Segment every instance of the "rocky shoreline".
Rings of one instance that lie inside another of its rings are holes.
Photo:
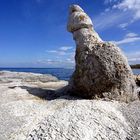
[[[7,140],[11,139],[12,140],[17,139],[19,140],[26,139],[25,137],[29,132],[34,125],[46,116],[49,110],[50,109],[46,109],[48,105],[48,101],[57,98],[55,91],[67,85],[67,81],[59,81],[56,77],[49,75],[36,74],[32,73],[14,72],[2,71],[0,74],[0,113],[0,140]]]
[[[140,69],[140,64],[136,64],[134,65],[130,65],[132,69]]]
[[[50,75],[46,75],[30,73],[1,71],[0,74],[0,93],[1,98],[0,103],[0,113],[1,111],[0,120],[0,140],[22,140],[29,139],[27,140],[40,139],[52,140],[54,139],[58,140],[73,139],[94,139],[94,138],[98,139],[102,138],[106,140],[110,138],[117,140],[125,140],[125,138],[138,140],[140,137],[140,101],[135,101],[128,104],[116,101],[112,101],[103,99],[95,100],[87,100],[67,95],[59,94],[63,92],[63,88],[67,86],[68,82],[59,80],[55,77]]]
[[[59,80],[55,77],[51,75],[47,75],[21,72],[12,72],[4,71],[0,72],[0,98],[1,96],[0,105],[0,140],[96,140],[140,140],[140,102],[138,97],[140,90],[138,86],[140,82],[139,76],[134,76],[126,58],[119,48],[114,44],[102,40],[93,28],[93,23],[89,17],[79,5],[72,5],[69,10],[68,31],[72,33],[76,44],[76,53],[75,60],[76,64],[74,73],[71,77],[69,82]]]

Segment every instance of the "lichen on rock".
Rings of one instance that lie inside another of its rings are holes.
[[[95,31],[91,20],[87,14],[86,14],[82,8],[77,5],[72,5],[70,8],[70,13],[67,28],[69,32],[72,32],[76,45],[76,54],[75,58],[76,64],[75,70],[69,83],[69,92],[75,94],[73,95],[78,95],[85,98],[106,97],[116,100],[128,102],[137,99],[136,90],[136,86],[135,82],[133,78],[133,74],[131,69],[126,58],[121,51],[115,44],[108,42],[104,42]],[[105,94],[108,93],[110,94]]]

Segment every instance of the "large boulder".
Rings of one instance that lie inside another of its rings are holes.
[[[68,24],[67,28],[69,32],[72,32],[74,40],[75,40],[76,44],[76,54],[75,58],[76,64],[75,70],[69,83],[69,92],[75,94],[73,95],[78,95],[85,98],[106,97],[117,100],[122,101],[128,102],[137,99],[136,90],[136,86],[135,82],[133,78],[133,74],[131,69],[126,58],[121,51],[115,44],[108,42],[104,42],[95,31],[93,28],[93,25],[91,20],[88,15],[84,12],[82,8],[77,5],[71,5],[70,10]]]

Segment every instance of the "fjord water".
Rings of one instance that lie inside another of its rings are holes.
[[[37,73],[46,74],[50,74],[57,77],[58,79],[62,80],[66,80],[68,81],[72,74],[74,70],[74,69],[59,68],[0,68],[0,71],[4,70],[8,71],[21,72],[28,72]],[[140,69],[133,69],[133,73],[136,74],[140,74]]]

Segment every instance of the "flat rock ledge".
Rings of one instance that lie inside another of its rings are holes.
[[[105,100],[87,100],[74,97],[66,95],[60,94],[68,83],[67,81],[61,81],[54,77],[50,75],[44,75],[40,74],[28,73],[6,72],[0,72],[0,98],[1,96],[0,105],[0,140],[65,140],[89,140],[93,139],[100,140],[140,140],[140,101],[135,101],[128,104],[115,101]],[[40,77],[43,77],[43,80],[40,80]]]
[[[55,77],[51,75],[47,75],[31,73],[17,72],[1,71],[0,74],[0,127],[0,140],[9,140],[9,139],[13,140],[18,139],[16,140],[21,140],[25,139],[28,134],[29,130],[32,130],[32,127],[36,124],[48,114],[49,110],[47,106],[48,106],[49,101],[58,98],[56,91],[67,85],[68,82],[59,80]]]

